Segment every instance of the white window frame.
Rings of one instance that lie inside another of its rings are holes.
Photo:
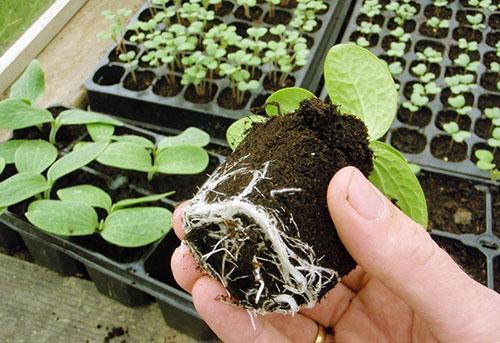
[[[29,64],[50,42],[87,1],[88,0],[56,0],[24,33],[0,58],[0,94],[4,92],[17,78]]]

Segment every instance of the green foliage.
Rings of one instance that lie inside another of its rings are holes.
[[[475,156],[478,160],[477,159],[476,165],[480,170],[487,171],[493,170],[496,167],[494,161],[494,157],[492,153],[490,151],[482,149],[480,149],[475,151]]]
[[[426,25],[430,27],[435,30],[439,29],[440,28],[449,28],[450,22],[449,24],[449,20],[445,19],[441,19],[437,17],[432,17],[426,20]]]
[[[406,161],[397,150],[386,144],[378,141],[372,141],[370,147],[374,153],[374,169],[368,179],[384,194],[390,199],[395,200],[398,207],[411,218],[425,228],[427,228],[428,219],[427,210],[427,206],[424,193],[414,173]]]
[[[23,100],[19,99],[8,99],[0,102],[0,128],[10,129],[12,130],[21,129],[46,123],[52,122],[53,120],[52,114],[47,110],[35,108],[30,105]]]
[[[23,201],[50,189],[50,185],[42,175],[32,172],[24,172],[13,175],[0,183],[0,208],[5,208]]]
[[[18,80],[11,86],[10,95],[10,99],[21,99],[27,101],[32,104],[35,104],[37,100],[43,96],[45,89],[45,80],[43,71],[40,64],[37,60],[33,60]]]
[[[0,143],[0,157],[4,160],[6,164],[11,164],[15,162],[15,154],[17,150],[26,140],[18,140],[12,139],[4,142]]]
[[[70,187],[58,190],[57,193],[58,197],[63,201],[68,202],[78,202],[83,203],[92,207],[100,208],[104,210],[108,213],[111,212],[112,200],[110,196],[105,192],[96,186],[84,184]]]
[[[453,94],[458,95],[470,91],[475,85],[474,74],[458,74],[451,77],[445,77],[444,79],[445,83],[449,86]]]
[[[487,26],[483,24],[484,17],[482,13],[476,13],[475,15],[470,15],[468,14],[466,15],[466,19],[471,26],[474,30],[484,30],[486,27]]]
[[[294,111],[299,108],[301,101],[308,99],[316,97],[314,94],[302,88],[294,87],[290,87],[279,90],[273,93],[266,101],[265,108],[266,112],[269,116],[282,115],[290,113]]]
[[[326,58],[324,66],[325,84],[332,103],[340,106],[341,111],[358,116],[367,126],[370,139],[375,140],[383,136],[387,131],[394,120],[397,108],[398,96],[392,76],[386,65],[370,52],[351,43],[337,45],[330,49]]]
[[[266,117],[257,115],[252,115],[247,117],[242,118],[234,122],[228,129],[226,133],[226,139],[230,148],[234,151],[237,147],[244,139],[249,131],[252,127],[254,123],[262,123],[268,120]]]
[[[443,125],[443,127],[444,131],[449,134],[452,138],[454,142],[461,143],[465,140],[471,137],[471,136],[470,132],[462,130],[461,130],[456,122],[450,122]]]
[[[436,50],[431,47],[427,47],[421,52],[416,52],[417,58],[420,61],[431,63],[440,63],[443,61],[443,57],[442,53]]]
[[[454,63],[464,68],[468,71],[475,71],[479,68],[480,62],[478,61],[471,61],[471,60],[468,54],[462,53],[455,60],[454,58]]]
[[[468,51],[478,51],[478,43],[475,41],[468,41],[464,38],[460,38],[458,41],[458,47],[463,50]]]
[[[0,159],[0,173],[1,175],[4,170],[6,166],[6,163],[5,158],[4,160],[1,156]]]
[[[56,148],[51,144],[42,140],[31,140],[25,142],[18,147],[15,153],[14,162],[15,160],[15,166],[18,172],[31,172],[40,174],[53,164],[57,158],[58,152]]]

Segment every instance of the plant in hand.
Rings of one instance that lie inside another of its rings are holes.
[[[286,88],[273,93],[259,113],[266,113],[270,117],[255,116],[235,122],[227,132],[229,145],[235,150],[232,156],[218,169],[184,210],[186,243],[203,270],[218,278],[226,288],[236,304],[257,313],[295,313],[302,307],[310,307],[344,275],[356,265],[347,256],[331,225],[323,194],[334,171],[346,164],[359,165],[378,187],[418,221],[426,225],[425,200],[414,174],[400,153],[391,147],[376,140],[387,132],[396,113],[398,95],[391,75],[383,63],[367,51],[352,44],[343,44],[331,49],[325,61],[325,81],[333,106],[324,104],[308,91],[298,88]],[[327,248],[319,248],[320,244],[334,241],[339,243]],[[356,117],[341,113],[356,113]]]

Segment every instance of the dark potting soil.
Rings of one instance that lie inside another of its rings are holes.
[[[412,33],[416,28],[416,22],[413,20],[406,20],[402,26],[403,30],[407,33]],[[395,22],[394,18],[390,18],[388,22],[387,27],[389,30],[393,30],[401,26]]]
[[[382,40],[381,45],[384,50],[387,51],[390,49],[391,45],[391,43],[395,42],[399,42],[399,41],[395,36],[391,35],[386,35]],[[405,53],[408,52],[411,46],[410,42],[406,42],[405,45]]]
[[[217,8],[213,5],[210,5],[210,9],[213,10],[214,10],[216,16],[222,17],[230,14],[232,11],[234,7],[234,4],[228,1],[223,1]]]
[[[428,37],[439,39],[445,38],[448,34],[449,30],[448,28],[434,28],[430,26],[428,26],[425,22],[420,26],[419,30],[420,34],[421,34]]]
[[[460,162],[465,160],[467,156],[467,144],[464,142],[458,143],[453,141],[451,137],[447,135],[440,135],[434,137],[431,142],[430,148],[433,156],[448,162]]]
[[[500,82],[500,74],[497,72],[485,72],[487,73],[483,73],[483,74],[480,81],[482,87],[487,90],[492,91],[500,91],[497,87],[497,83]]]
[[[474,16],[477,14],[481,13],[481,12],[474,10],[458,10],[456,14],[456,19],[461,26],[469,26],[471,25],[468,21],[466,17],[467,15]],[[484,23],[484,16],[483,14],[481,23]]]
[[[465,179],[432,173],[421,173],[418,177],[425,194],[428,206],[429,222],[429,229],[434,230],[439,230],[459,234],[469,233],[478,234],[485,232],[486,226],[486,221],[485,204],[486,198],[485,193],[475,188],[475,184]]]
[[[170,266],[172,256],[175,250],[181,243],[172,229],[162,240],[147,259],[144,263],[145,270],[148,275],[160,281],[177,288],[177,289],[182,290],[182,288],[178,285],[173,276],[172,269],[165,266]]]
[[[457,41],[461,38],[465,38],[468,41],[475,41],[479,43],[481,42],[483,37],[482,33],[478,30],[474,30],[470,27],[459,27],[455,29],[454,29],[452,34],[453,38]]]
[[[408,153],[421,153],[425,149],[426,143],[426,137],[418,131],[410,129],[404,128],[397,128],[392,133],[391,140],[391,144],[397,149],[403,152]]]
[[[474,248],[466,246],[460,242],[455,240],[436,236],[431,237],[436,241],[436,243],[452,257],[457,264],[461,266],[464,271],[475,280],[481,284],[486,285],[487,276],[486,265],[486,258],[480,251]]]
[[[124,52],[130,52],[132,51],[136,53],[136,55],[139,51],[139,49],[136,45],[126,44],[124,47],[123,52],[118,50],[117,48],[114,49],[109,53],[108,58],[110,62],[121,62],[119,58],[120,54],[121,54]]]
[[[452,93],[450,88],[446,88],[441,91],[440,100],[442,104],[446,107],[449,107],[448,99],[451,97],[457,96],[456,95]],[[461,93],[461,94],[465,99],[465,105],[468,106],[472,106],[474,102],[474,96],[472,93],[468,92],[466,93]],[[451,68],[447,68],[447,74],[449,69]],[[453,76],[451,75],[445,75],[448,76]]]
[[[491,28],[495,30],[499,30],[500,28],[500,14],[496,13],[495,14],[491,14],[489,18],[488,24]]]
[[[265,179],[260,181],[255,189],[248,194],[247,199],[254,204],[273,210],[284,211],[278,215],[287,229],[286,234],[302,241],[313,248],[316,257],[323,257],[316,262],[321,266],[338,271],[340,276],[345,275],[355,267],[355,263],[343,246],[336,232],[328,211],[326,200],[326,190],[333,175],[342,168],[351,165],[358,167],[364,175],[369,175],[373,167],[372,154],[368,147],[367,130],[363,123],[353,116],[339,115],[335,106],[325,104],[317,99],[302,102],[300,109],[291,115],[274,117],[264,124],[255,124],[245,139],[221,167],[233,166],[229,170],[243,166],[249,170],[261,170],[266,162],[270,162]],[[249,302],[245,300],[244,292],[255,288],[255,280],[252,276],[256,265],[252,261],[254,256],[271,259],[275,254],[260,229],[245,230],[246,240],[239,251],[237,261],[238,267],[231,275],[227,288],[232,296],[246,306],[256,306],[253,299]],[[190,231],[185,238],[196,247],[200,256],[209,253],[220,238],[210,237],[207,232],[221,230],[216,224],[209,224],[203,228]],[[213,197],[207,201],[222,201],[227,197],[236,196],[246,187],[252,176],[247,174],[239,177],[234,177],[216,187]],[[262,275],[268,294],[262,295],[258,305],[265,299],[270,299],[278,286],[280,290],[282,280],[276,281],[271,275],[281,276],[275,265],[263,260],[261,264]],[[223,254],[213,254],[208,261],[213,268],[220,272],[223,264]],[[270,196],[271,191],[284,188],[299,188],[303,191],[292,194],[286,193]],[[336,282],[332,281],[321,289],[319,296],[323,296]],[[237,218],[250,226],[252,219],[242,215]],[[301,296],[291,294],[299,304],[304,304]],[[304,254],[299,251],[294,251],[299,255]]]
[[[170,97],[178,95],[181,91],[182,91],[183,87],[180,82],[180,77],[176,76],[174,76],[175,81],[174,82],[174,83],[168,81],[166,77],[163,77],[159,79],[158,80],[153,87],[153,92],[158,95],[165,97]]]
[[[487,51],[483,56],[483,62],[489,70],[490,68],[491,70],[491,63],[496,62],[496,63],[500,63],[500,57],[496,55],[496,52],[494,51]]]
[[[368,48],[369,47],[373,47],[377,45],[380,37],[379,34],[365,34],[358,31],[356,31],[352,33],[350,37],[350,41],[355,42],[356,42],[358,38],[363,37],[369,42]]]
[[[140,91],[145,90],[151,86],[156,76],[153,72],[149,71],[138,71],[134,72],[130,72],[125,78],[123,82],[124,88],[134,91]],[[135,79],[133,78],[135,74]]]
[[[478,150],[486,150],[491,152],[494,153],[494,162],[497,166],[498,165],[500,164],[500,149],[491,147],[486,143],[485,142],[481,142],[473,145],[471,153],[471,162],[476,163],[478,159],[475,155],[475,151]]]
[[[412,112],[405,108],[400,107],[397,113],[398,120],[409,125],[420,127],[426,127],[429,123],[431,119],[432,115],[432,111],[428,107],[424,107],[420,108],[417,112]]]
[[[449,8],[440,6],[436,6],[432,4],[425,7],[424,11],[424,15],[428,18],[436,17],[440,19],[450,19],[452,14],[452,10]]]
[[[480,137],[484,139],[487,139],[491,137],[491,132],[493,128],[491,119],[487,118],[479,118],[475,121],[474,128],[474,133]]]
[[[97,70],[93,78],[93,82],[99,85],[108,86],[118,84],[122,78],[125,72],[125,70],[123,67],[114,65],[115,66],[104,66]]]
[[[500,104],[500,95],[494,94],[489,94],[487,93],[479,96],[478,105],[479,109],[484,113],[485,108],[498,107],[498,104]]]
[[[479,51],[468,51],[460,49],[458,46],[452,46],[450,49],[449,53],[449,57],[452,61],[458,58],[460,54],[467,54],[472,61],[477,61],[480,59],[480,55]]]
[[[204,94],[200,95],[197,94],[195,88],[191,83],[187,88],[184,94],[184,98],[188,101],[198,104],[205,104],[213,100],[217,91],[218,88],[216,84],[208,85],[206,87],[206,91]]]
[[[279,10],[275,10],[274,12],[274,16],[270,16],[270,12],[266,12],[264,19],[263,19],[265,23],[272,25],[280,25],[278,24],[286,25],[291,21],[292,15],[288,12]]]
[[[255,21],[259,19],[262,15],[263,13],[263,9],[258,6],[251,7],[249,13],[250,11],[250,16],[248,17],[246,16],[245,11],[243,6],[239,6],[234,13],[234,16],[239,19],[244,20]]]
[[[379,14],[375,15],[371,17],[363,13],[360,13],[356,19],[356,23],[360,26],[362,22],[368,22],[373,24],[377,24],[382,27],[384,23],[385,19],[383,15]]]
[[[496,45],[500,40],[500,32],[491,32],[487,34],[486,39],[486,44],[494,48]]]
[[[289,0],[285,2],[283,1],[282,0],[279,6],[285,8],[292,9],[297,7],[297,1],[295,0]]]
[[[471,126],[471,118],[467,115],[460,115],[456,112],[452,110],[446,110],[444,111],[440,111],[436,117],[435,124],[439,129],[444,131],[443,125],[450,122],[456,122],[461,130],[469,131]]]
[[[439,52],[444,53],[445,49],[445,46],[441,43],[436,41],[424,39],[418,41],[415,45],[415,52],[422,52],[426,49],[424,48],[430,47]]]
[[[104,343],[106,343],[110,342],[115,339],[122,339],[123,336],[128,336],[128,329],[124,329],[123,327],[113,327],[108,329],[107,335],[104,339]],[[126,340],[122,340],[122,342],[126,342]]]
[[[242,101],[239,103],[237,101],[233,96],[232,90],[230,87],[226,87],[226,88],[222,90],[218,97],[217,102],[219,106],[228,109],[236,110],[243,109],[246,105],[248,102],[250,98],[250,92],[246,91],[243,95]]]

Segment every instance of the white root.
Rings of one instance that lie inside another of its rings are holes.
[[[195,245],[188,241],[186,243],[202,267],[227,286],[228,282],[243,278],[229,279],[234,270],[224,276],[226,262],[237,267],[240,250],[249,238],[249,232],[258,232],[269,243],[262,242],[252,259],[255,288],[243,290],[246,300],[240,300],[239,305],[256,313],[263,314],[275,312],[286,313],[295,313],[302,307],[313,307],[318,300],[318,295],[326,284],[338,279],[338,274],[335,270],[319,266],[319,261],[323,256],[317,258],[311,246],[298,239],[287,234],[292,228],[298,234],[298,228],[292,214],[286,213],[284,209],[274,209],[261,206],[249,201],[247,197],[252,193],[260,193],[256,187],[260,181],[269,179],[267,175],[271,161],[264,163],[261,170],[250,170],[244,162],[246,156],[233,165],[223,165],[215,172],[186,207],[184,213],[185,230],[187,234],[194,230],[207,230],[206,235],[217,241],[208,253],[201,254]],[[228,196],[216,191],[217,187],[231,179],[251,174],[251,179],[243,190],[238,195]],[[271,275],[266,269],[266,274],[274,280],[276,287],[267,288],[262,273],[260,260],[274,265],[279,272],[279,275]],[[207,260],[215,254],[223,254],[221,274]],[[270,191],[271,198],[278,194],[293,194],[302,190],[298,188],[286,188]],[[288,218],[291,224],[285,225],[281,218]],[[264,256],[258,256],[260,252],[265,252]],[[241,218],[249,219],[246,224]],[[303,299],[298,304],[297,299]]]

